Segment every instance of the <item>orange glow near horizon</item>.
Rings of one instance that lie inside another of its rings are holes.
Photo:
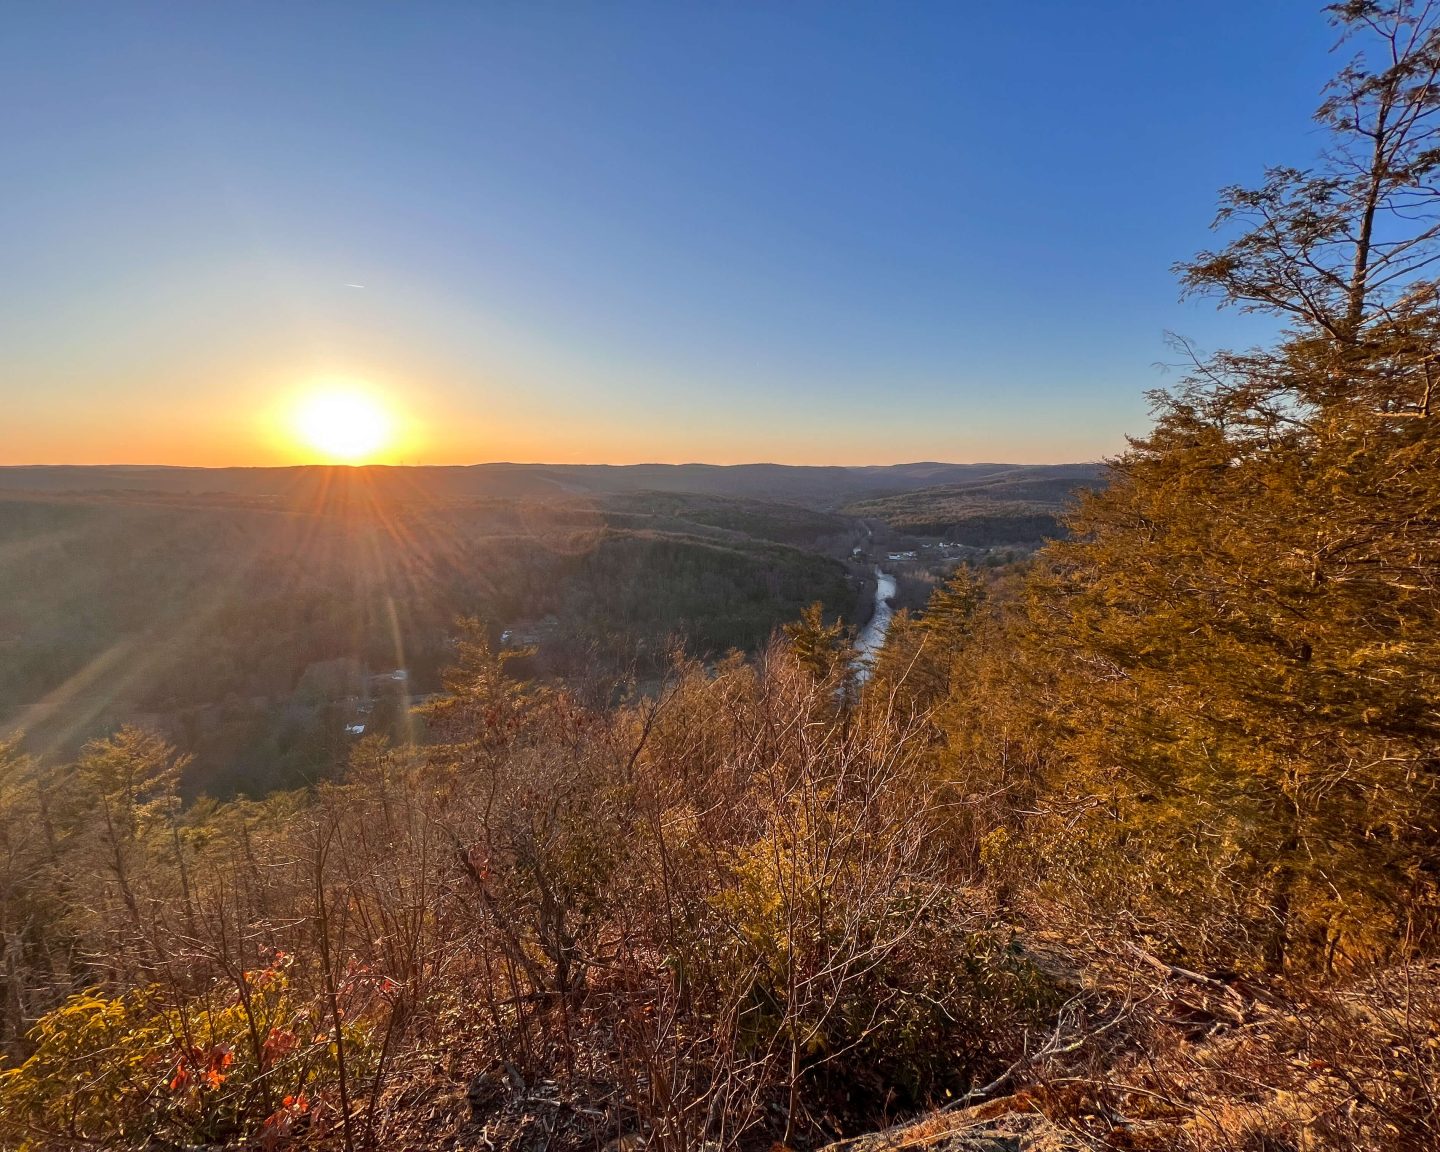
[[[1005,436],[996,428],[951,426],[934,420],[920,436],[907,427],[810,426],[787,411],[759,410],[748,404],[711,405],[677,428],[670,410],[619,405],[598,388],[580,397],[557,397],[526,376],[467,379],[463,385],[436,379],[442,372],[411,372],[392,364],[305,364],[298,356],[285,365],[241,363],[182,383],[128,378],[112,382],[95,399],[56,406],[44,389],[22,391],[12,400],[11,423],[0,426],[0,465],[111,465],[205,467],[282,467],[302,465],[462,466],[495,461],[555,464],[705,463],[719,465],[762,462],[807,466],[881,465],[919,460],[1002,460],[1019,464],[1092,460],[1110,449],[1040,416],[1024,437]]]

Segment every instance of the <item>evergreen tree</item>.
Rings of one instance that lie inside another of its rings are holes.
[[[969,632],[976,613],[985,596],[984,584],[970,567],[960,564],[947,581],[933,592],[929,598],[920,625],[921,629],[937,640],[952,645],[962,642]]]
[[[1126,852],[1187,850],[1199,868],[1179,878],[1175,861],[1155,872],[1167,894],[1191,901],[1234,900],[1255,925],[1233,944],[1275,968],[1305,960],[1332,961],[1429,941],[1436,928],[1440,693],[1440,443],[1430,395],[1440,306],[1426,271],[1440,255],[1437,117],[1440,32],[1430,10],[1402,3],[1337,5],[1331,13],[1347,37],[1364,37],[1367,51],[1342,68],[1317,116],[1332,141],[1316,169],[1272,168],[1261,188],[1227,190],[1220,222],[1246,225],[1238,239],[1182,268],[1187,287],[1287,318],[1293,326],[1276,349],[1216,356],[1174,393],[1157,396],[1156,427],[1113,464],[1110,487],[1088,497],[1070,523],[1073,540],[1050,547],[1033,603],[1037,632],[1074,679],[1064,739],[1096,791],[1111,796],[1106,826]]]
[[[838,620],[831,624],[825,622],[823,605],[817,600],[806,608],[799,619],[783,626],[783,631],[790,642],[792,651],[798,661],[815,679],[823,681],[837,676],[848,679],[850,666],[854,659],[853,642],[848,629]]]

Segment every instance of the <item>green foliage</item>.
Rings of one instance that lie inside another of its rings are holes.
[[[783,632],[789,641],[796,660],[818,681],[827,682],[845,680],[854,657],[852,632],[839,619],[827,624],[824,617],[824,605],[817,601],[806,607],[799,619],[783,625]]]
[[[965,642],[985,594],[984,584],[971,568],[962,565],[956,568],[948,581],[933,592],[927,604],[920,625],[921,629],[937,643],[949,649],[956,649]]]

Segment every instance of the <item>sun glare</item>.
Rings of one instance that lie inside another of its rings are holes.
[[[294,413],[294,430],[300,442],[308,449],[322,454],[328,459],[350,463],[364,462],[391,444],[394,435],[393,422],[385,409],[373,398],[357,391],[329,390],[312,394],[301,400]]]

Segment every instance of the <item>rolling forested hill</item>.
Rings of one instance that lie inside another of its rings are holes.
[[[921,536],[935,536],[973,547],[1034,542],[1062,534],[1058,518],[1078,492],[1103,486],[1104,467],[1096,464],[1012,468],[978,478],[854,502],[843,509],[849,515],[882,520],[895,530]]]
[[[517,498],[396,498],[366,470],[309,471],[287,498],[223,491],[184,493],[147,490],[0,492],[0,727],[27,729],[36,748],[63,750],[126,721],[143,718],[196,756],[193,787],[260,790],[327,772],[348,750],[344,727],[362,719],[346,701],[375,695],[367,678],[405,668],[405,698],[436,690],[456,618],[470,615],[539,645],[530,674],[644,675],[676,640],[700,657],[754,648],[814,599],[848,619],[855,615],[857,586],[836,556],[849,554],[851,521],[839,515],[757,500],[655,493]],[[392,690],[364,722],[373,729],[398,722],[403,703]]]
[[[406,669],[405,691],[364,722],[372,730],[399,723],[405,699],[437,689],[455,619],[470,615],[539,648],[526,674],[595,677],[659,666],[673,641],[706,658],[732,649],[753,650],[815,599],[850,622],[864,615],[862,566],[846,567],[852,547],[869,541],[857,517],[886,519],[901,533],[952,532],[963,542],[1006,543],[1053,533],[1053,514],[1072,482],[1092,480],[1095,468],[921,463],[891,467],[482,465],[462,468],[277,468],[9,467],[0,476],[0,730],[25,729],[37,750],[62,751],[137,717],[158,728],[194,756],[193,787],[260,790],[325,772],[346,756],[345,724],[361,719],[345,701],[372,695],[366,676]]]

